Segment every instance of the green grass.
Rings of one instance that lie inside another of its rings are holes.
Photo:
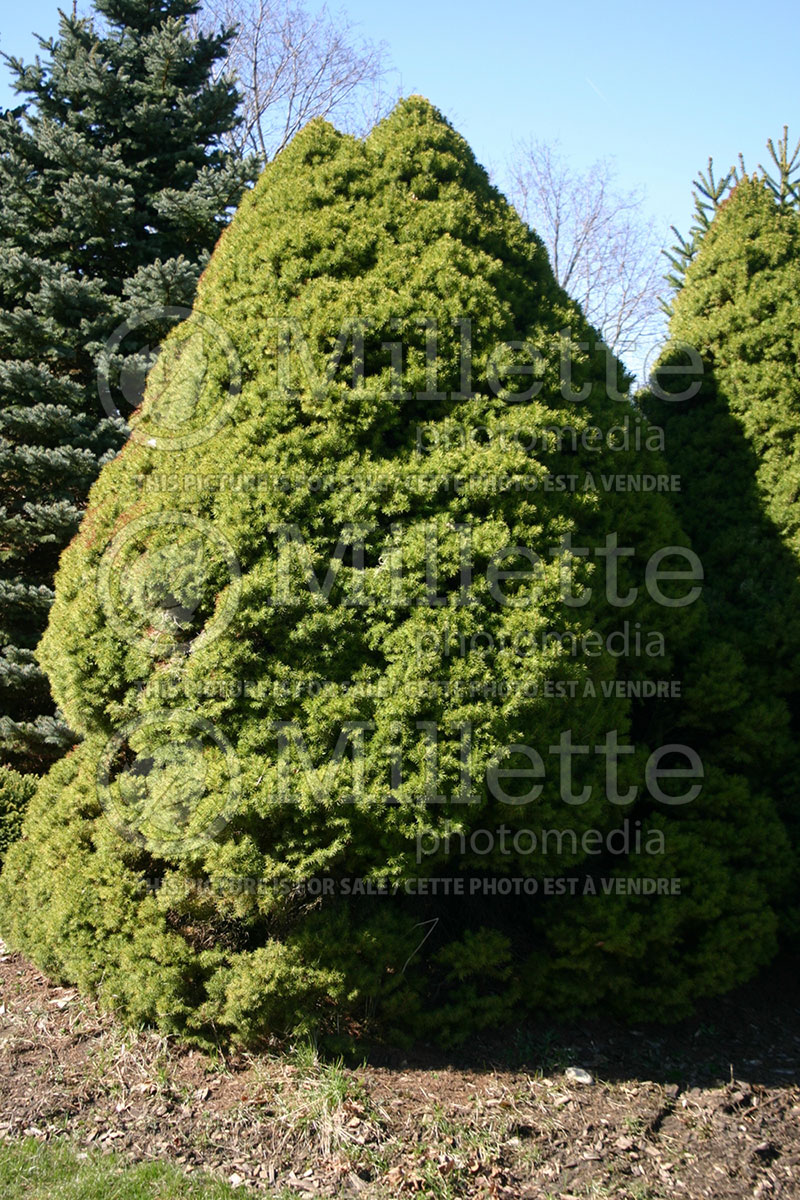
[[[242,1200],[254,1194],[245,1188],[234,1189],[227,1184],[204,1177],[189,1178],[175,1168],[159,1163],[127,1165],[114,1155],[93,1154],[83,1159],[65,1144],[37,1142],[34,1138],[15,1143],[0,1143],[0,1190],[5,1200],[235,1200]]]

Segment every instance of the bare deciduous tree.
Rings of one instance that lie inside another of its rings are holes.
[[[663,320],[660,298],[664,290],[662,252],[663,241],[653,222],[646,218],[642,194],[617,190],[613,166],[606,160],[599,160],[583,173],[576,172],[557,149],[537,140],[517,144],[509,170],[510,196],[523,217],[545,242],[558,283],[581,305],[591,323],[600,330],[607,344],[636,370],[638,356],[657,339]]]
[[[254,152],[266,162],[275,156],[304,124],[314,117],[335,117],[338,125],[359,132],[387,110],[383,87],[388,72],[384,47],[360,38],[355,27],[344,14],[332,14],[325,6],[316,11],[281,0],[205,0],[199,19],[200,26],[207,29],[223,26],[237,28],[224,69],[234,75],[243,97],[241,124],[232,136],[238,149]]]

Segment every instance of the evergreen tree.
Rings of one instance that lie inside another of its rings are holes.
[[[736,167],[731,167],[725,175],[719,178],[715,176],[713,160],[709,157],[706,173],[700,172],[693,184],[693,197],[694,205],[693,218],[688,235],[684,236],[675,226],[670,227],[677,240],[672,247],[664,252],[671,268],[665,279],[676,292],[681,288],[687,269],[697,252],[700,242],[710,226],[714,215],[738,177]],[[668,313],[670,308],[666,305]]]
[[[797,789],[800,716],[800,383],[797,372],[800,326],[796,299],[800,285],[800,215],[791,199],[793,159],[787,157],[785,136],[778,155],[779,179],[744,176],[720,204],[691,261],[672,306],[671,341],[642,400],[646,415],[665,430],[666,456],[671,470],[681,474],[682,486],[675,499],[681,520],[706,571],[706,602],[713,619],[705,655],[734,654],[743,685],[738,704],[732,693],[729,720],[731,742],[736,743],[743,769],[758,786],[768,788],[778,802],[797,846],[800,823]]]
[[[670,227],[677,240],[669,250],[664,252],[671,268],[665,278],[675,292],[683,287],[687,269],[694,258],[717,213],[740,179],[748,178],[744,160],[740,153],[738,166],[734,165],[722,176],[716,176],[713,160],[709,158],[706,171],[699,173],[693,184],[694,213],[688,235],[684,236],[675,226]],[[760,163],[759,170],[766,185],[782,208],[800,206],[800,139],[790,154],[788,126],[784,126],[783,136],[776,142],[770,137],[766,144],[771,162],[769,170]],[[671,305],[665,305],[666,311],[671,312]]]
[[[8,58],[23,104],[0,118],[0,476],[3,499],[0,514],[0,755],[25,770],[39,769],[61,753],[72,740],[33,656],[52,602],[52,582],[59,555],[77,529],[91,481],[124,440],[127,402],[137,403],[137,377],[148,360],[146,342],[158,334],[158,320],[140,328],[104,362],[110,383],[105,410],[98,395],[98,354],[119,323],[138,312],[191,305],[197,278],[251,168],[222,150],[219,139],[234,125],[237,94],[227,79],[213,80],[214,67],[224,55],[230,35],[191,37],[187,20],[199,8],[195,0],[97,0],[98,21],[61,14],[59,38],[41,42],[44,57],[29,65]],[[116,386],[123,363],[122,391]]]
[[[625,1015],[671,1016],[747,977],[773,952],[782,830],[770,801],[712,754],[698,766],[678,744],[696,719],[714,746],[713,713],[732,688],[723,662],[691,674],[694,648],[707,634],[696,574],[666,493],[656,488],[628,492],[625,481],[664,473],[657,436],[619,390],[621,369],[554,279],[543,245],[494,189],[461,138],[423,99],[405,100],[363,143],[314,121],[270,164],[226,231],[200,284],[194,315],[170,334],[125,449],[100,473],[80,532],[63,557],[42,657],[60,706],[85,740],[42,781],[0,879],[2,934],[48,971],[163,1029],[249,1042],[304,1029],[410,1029],[449,1041],[528,1009],[606,1006]],[[675,674],[687,677],[688,707],[631,698]],[[221,331],[208,358],[197,353],[197,337],[208,319]],[[681,895],[646,890],[649,876],[680,877]],[[578,892],[549,897],[547,879],[573,876]],[[684,771],[656,786],[653,755],[662,768]],[[619,846],[623,816],[635,841]]]

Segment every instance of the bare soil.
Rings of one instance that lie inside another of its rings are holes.
[[[607,1197],[654,1200],[664,1197],[800,1197],[800,1013],[797,995],[798,963],[784,959],[764,977],[678,1026],[625,1028],[603,1020],[577,1026],[518,1027],[446,1058],[421,1045],[415,1051],[375,1052],[360,1067],[324,1062],[306,1049],[258,1056],[208,1055],[147,1032],[130,1031],[73,992],[54,985],[0,942],[0,1137],[68,1138],[80,1151],[112,1149],[131,1159],[171,1159],[188,1172],[211,1171],[243,1188],[286,1196],[358,1196],[368,1200],[409,1196],[534,1198]],[[578,1083],[568,1077],[569,1066],[590,1072],[593,1083]]]

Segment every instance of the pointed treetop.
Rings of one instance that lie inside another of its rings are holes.
[[[706,173],[700,172],[693,183],[694,199],[693,219],[688,235],[684,237],[675,226],[670,227],[677,240],[664,254],[672,268],[664,278],[676,292],[682,287],[686,271],[693,259],[718,210],[742,180],[748,177],[744,159],[740,153],[738,167],[733,164],[723,176],[715,178],[713,159],[709,158]],[[784,126],[782,137],[776,143],[770,137],[766,145],[777,173],[772,174],[760,163],[758,173],[751,178],[763,180],[781,207],[800,207],[800,138],[790,155],[789,149],[788,126]],[[672,310],[668,303],[664,308],[669,315]]]
[[[200,9],[200,0],[95,0],[94,6],[112,25],[122,28],[130,28],[139,33],[158,26],[168,19],[181,19],[195,14]]]
[[[789,155],[788,126],[784,126],[783,135],[776,145],[771,137],[767,143],[767,148],[778,173],[776,179],[760,164],[761,170],[768,185],[781,205],[800,204],[800,138],[796,144],[793,152]]]

